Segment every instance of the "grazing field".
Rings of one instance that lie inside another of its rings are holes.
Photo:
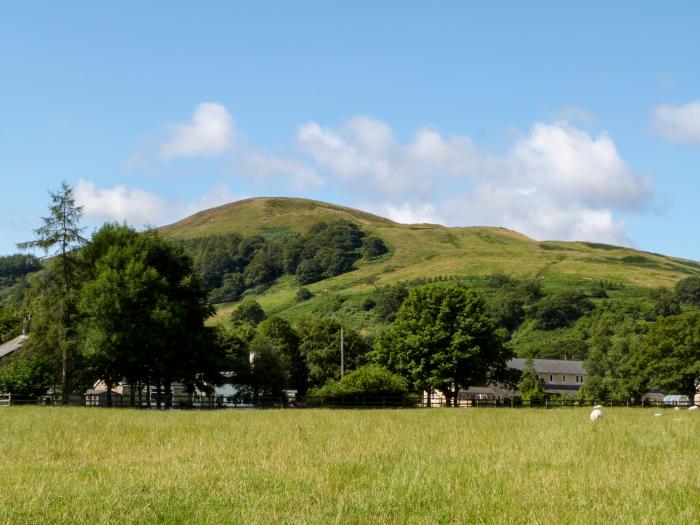
[[[295,410],[179,412],[33,407],[0,408],[0,523],[244,523],[549,523],[700,523],[700,414],[667,410],[659,418],[649,409],[605,409],[605,418],[592,424],[585,409],[431,409],[372,411]]]

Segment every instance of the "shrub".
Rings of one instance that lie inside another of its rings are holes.
[[[364,239],[363,244],[363,257],[366,259],[370,259],[378,257],[388,252],[388,249],[386,245],[383,240],[375,236],[369,236]]]
[[[361,305],[361,309],[364,311],[368,311],[373,309],[376,305],[376,301],[370,297],[367,297],[362,301]]]
[[[376,364],[368,364],[348,373],[341,381],[329,380],[322,386],[309,391],[309,397],[320,397],[328,401],[337,400],[342,398],[346,401],[358,401],[364,398],[389,397],[395,398],[398,403],[408,391],[408,385],[405,379]]]
[[[307,289],[309,288],[301,287],[300,287],[297,292],[295,297],[297,302],[301,302],[306,301],[312,298],[313,294]]]

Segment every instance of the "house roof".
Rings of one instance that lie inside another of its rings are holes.
[[[27,335],[21,335],[1,345],[0,346],[0,358],[8,355],[19,349],[21,345],[28,337]]]
[[[582,361],[566,360],[544,359],[533,359],[533,365],[537,373],[554,373],[561,374],[582,375],[586,374]],[[508,367],[523,371],[526,365],[527,359],[523,358],[515,358],[506,362]]]

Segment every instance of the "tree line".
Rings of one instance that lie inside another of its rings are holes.
[[[592,281],[583,287],[543,292],[539,278],[517,279],[498,273],[484,277],[478,285],[450,280],[377,286],[356,307],[375,316],[383,327],[371,338],[344,325],[344,371],[340,365],[341,322],[333,314],[344,308],[342,298],[330,305],[327,314],[305,315],[293,321],[267,315],[256,301],[243,300],[227,321],[211,328],[204,323],[213,313],[212,299],[230,281],[241,281],[244,286],[261,286],[282,273],[295,274],[300,285],[307,283],[307,268],[318,266],[314,280],[348,268],[347,261],[379,256],[385,248],[350,222],[317,223],[304,236],[277,231],[277,237],[215,237],[208,240],[176,241],[164,238],[153,230],[138,232],[125,225],[106,224],[86,240],[79,225],[81,210],[74,201],[71,187],[65,185],[52,197],[51,211],[26,247],[40,247],[49,255],[37,273],[38,259],[26,255],[0,259],[0,277],[11,279],[10,288],[23,285],[24,304],[20,307],[5,301],[0,312],[0,337],[16,334],[21,319],[31,315],[31,336],[24,348],[0,367],[0,390],[37,395],[50,388],[64,396],[83,392],[98,378],[110,387],[123,380],[133,386],[131,402],[138,404],[138,391],[170,392],[169,385],[178,381],[189,391],[208,391],[223,383],[237,384],[241,398],[254,403],[281,399],[285,390],[295,390],[299,396],[344,397],[416,393],[425,390],[440,390],[451,405],[455,404],[459,390],[492,381],[516,385],[519,379],[505,365],[523,334],[551,334],[558,354],[550,355],[546,344],[523,356],[585,358],[588,377],[583,395],[600,400],[637,400],[651,389],[692,395],[700,370],[700,278],[691,275],[671,289],[655,289],[642,296],[631,292],[626,300],[608,301],[609,293],[626,294],[620,283]],[[540,390],[530,373],[524,375],[523,390]],[[309,300],[311,293],[301,286],[296,300]]]

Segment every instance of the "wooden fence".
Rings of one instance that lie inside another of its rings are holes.
[[[71,395],[66,406],[159,409],[192,409],[197,410],[239,408],[331,408],[345,409],[418,408],[438,408],[447,406],[444,401],[438,402],[434,401],[429,405],[418,396],[355,396],[327,398],[317,397],[307,397],[299,400],[267,397],[254,399],[226,398],[222,396],[191,395],[185,396],[161,396],[160,400],[155,396],[132,404],[130,399],[114,395],[110,405],[104,395],[88,395]],[[459,399],[459,408],[540,408],[545,409],[579,407],[592,407],[599,404],[608,407],[689,408],[694,402],[665,403],[661,400],[645,400],[641,403],[619,402],[580,401],[568,399],[550,399],[532,402],[516,398],[492,399]],[[0,407],[26,405],[59,406],[63,404],[61,398],[55,396],[27,397],[5,394],[0,394]]]

